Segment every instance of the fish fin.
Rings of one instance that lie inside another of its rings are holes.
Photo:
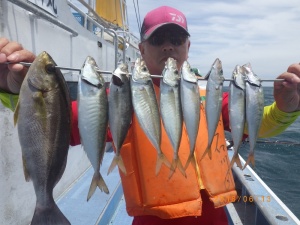
[[[109,192],[109,191],[106,184],[105,183],[100,173],[101,172],[95,172],[93,176],[91,184],[89,190],[87,198],[87,201],[89,201],[89,200],[94,193],[96,189],[97,185],[101,191],[103,191],[108,194]]]
[[[187,177],[184,169],[180,159],[178,158],[174,158],[172,162],[172,164],[170,169],[169,180],[172,177],[176,169],[177,167],[181,173],[182,173],[184,177]]]
[[[25,157],[24,159],[24,156],[22,156],[23,165],[23,169],[24,175],[26,182],[28,182],[32,179],[31,178],[27,169]]]
[[[200,160],[200,161],[204,158],[207,153],[209,157],[211,159],[212,159],[211,146],[208,146],[202,156]]]
[[[108,174],[109,176],[110,171],[111,173],[112,171],[116,166],[117,164],[119,168],[125,175],[127,174],[126,169],[123,162],[121,155],[115,155],[108,170],[107,176]]]
[[[103,178],[99,172],[100,177],[97,183],[97,185],[101,191],[103,191],[107,194],[109,194],[109,190]]]
[[[14,125],[15,127],[18,121],[18,118],[20,106],[19,99],[16,106],[16,107],[14,111],[14,118],[13,116],[14,120]]]
[[[230,168],[232,168],[233,164],[236,163],[239,168],[242,169],[243,169],[243,167],[240,160],[238,153],[235,152],[231,160],[230,164]]]
[[[248,156],[248,158],[243,168],[243,171],[250,162],[253,166],[254,168],[255,165],[254,154],[252,153],[251,152]]]
[[[180,159],[178,158],[177,166],[179,170],[183,175],[183,176],[187,178],[187,176],[185,172],[185,170]]]
[[[47,204],[47,207],[43,207],[41,206],[37,203],[33,217],[31,223],[31,225],[50,224],[70,225],[72,225],[71,224],[58,207],[53,200],[53,203],[51,204]]]
[[[46,129],[47,125],[47,113],[45,100],[42,92],[35,92],[32,97],[34,101],[34,106],[36,113],[40,114],[39,115],[42,119],[42,124],[44,129]]]
[[[171,164],[163,153],[161,153],[160,155],[159,153],[157,160],[155,173],[156,175],[157,176],[160,170],[163,163],[169,168],[171,168]]]
[[[184,169],[186,170],[190,163],[192,164],[195,169],[196,169],[196,160],[194,154],[190,154],[189,157],[186,162]]]

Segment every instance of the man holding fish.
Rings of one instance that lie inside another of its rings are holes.
[[[173,172],[170,178],[170,164],[166,163],[161,166],[159,171],[156,170],[157,151],[144,132],[135,113],[132,118],[132,123],[125,141],[121,150],[121,154],[126,170],[126,175],[120,171],[128,215],[134,216],[133,225],[148,224],[156,225],[165,224],[206,224],[222,225],[228,224],[227,218],[223,206],[231,202],[224,202],[219,200],[226,200],[233,201],[236,196],[235,187],[228,160],[224,134],[224,128],[229,130],[228,105],[228,99],[225,93],[222,105],[222,111],[223,117],[217,125],[210,151],[206,152],[209,139],[205,106],[211,103],[203,101],[199,113],[198,134],[194,141],[195,166],[186,166],[185,171],[185,176],[179,171]],[[150,74],[161,74],[165,68],[168,57],[176,60],[178,70],[180,71],[188,57],[190,42],[185,15],[176,9],[166,6],[162,6],[151,11],[145,16],[141,32],[141,42],[139,46],[142,57]],[[277,77],[285,81],[274,82],[274,96],[275,102],[271,105],[264,108],[262,123],[259,132],[259,137],[267,137],[279,134],[295,121],[300,114],[300,63],[289,65],[288,70]],[[12,107],[13,96],[17,96],[22,82],[28,69],[20,64],[0,64],[0,98],[4,105]],[[32,62],[35,57],[32,53],[26,50],[18,43],[10,41],[4,38],[0,38],[0,63],[9,62],[15,63],[20,62]],[[185,122],[182,130],[180,146],[176,153],[184,164],[190,157],[190,143],[187,124],[191,124]],[[159,138],[160,150],[171,163],[174,155],[172,144],[169,140],[167,133],[162,124]],[[160,91],[160,78],[152,78],[155,93],[158,98]],[[218,74],[220,65],[220,61],[216,59],[211,72]],[[72,133],[73,137],[72,145],[79,144],[79,140],[74,136],[76,124],[74,124]],[[201,96],[206,96],[206,90],[200,90]]]

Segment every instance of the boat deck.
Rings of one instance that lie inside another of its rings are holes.
[[[109,189],[110,193],[108,194],[102,192],[97,188],[93,196],[87,202],[87,196],[91,181],[94,171],[92,167],[91,167],[76,181],[73,184],[69,189],[58,198],[57,202],[58,206],[68,219],[72,225],[83,225],[81,224],[92,225],[97,224],[102,225],[106,224],[117,225],[121,225],[131,224],[132,218],[127,215],[125,207],[125,203],[123,197],[123,192],[117,167],[107,176],[107,171],[115,152],[109,151],[104,154],[104,157],[100,171]]]
[[[98,189],[87,203],[86,199],[93,173],[93,168],[91,167],[77,180],[72,184],[70,188],[57,199],[58,206],[71,223],[73,225],[80,225],[84,224],[89,225],[130,225],[133,219],[127,215],[123,193],[118,170],[114,169],[107,177],[107,171],[115,152],[109,151],[105,153],[102,165],[100,171],[109,189],[110,193],[106,194]],[[300,222],[294,215],[260,179],[249,167],[242,171],[237,168],[233,168],[234,175],[236,182],[236,188],[239,196],[242,196],[238,202],[226,205],[226,212],[228,216],[230,225],[267,225],[271,224],[286,225],[293,225],[300,224]],[[253,202],[248,198],[253,196],[257,202]],[[229,150],[229,157],[231,158],[233,152]]]

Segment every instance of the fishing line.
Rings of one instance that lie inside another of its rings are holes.
[[[290,145],[300,145],[300,142],[293,142],[281,141],[275,140],[277,141],[269,141],[265,140],[267,141],[258,141],[255,143],[264,143],[269,144],[273,144],[277,145],[275,144]],[[248,140],[244,140],[246,141],[242,141],[245,142],[249,142]]]
[[[141,20],[139,6],[139,0],[137,0],[137,4],[138,14],[138,18],[139,28],[139,32],[141,32]]]
[[[73,68],[67,67],[55,66],[55,68],[63,70],[67,70],[81,72],[81,69],[79,68]],[[32,63],[22,62],[15,63],[13,62],[3,62],[5,63],[0,63],[1,64],[20,64],[27,67],[30,67]],[[280,81],[284,81],[284,79],[260,79],[261,82],[271,82]],[[111,74],[114,72],[112,71],[106,71],[100,70],[98,67],[97,71],[103,74]],[[151,77],[156,78],[163,78],[163,76],[161,75],[150,75]],[[207,81],[207,79],[199,78],[197,78],[199,82],[200,81]],[[224,81],[235,81],[232,79],[226,79],[225,77]],[[129,75],[132,75],[130,72]]]
[[[136,0],[133,0],[133,3],[135,11],[136,18],[139,31],[140,33],[141,29],[140,15],[139,11],[138,0],[137,3],[137,7],[135,1]],[[137,10],[138,7],[138,12]]]
[[[272,144],[277,145],[275,144],[286,145],[300,145],[300,142],[296,142],[280,141],[279,140],[273,141],[263,140],[259,140],[257,141],[256,142],[256,143],[267,144]],[[233,140],[227,140],[228,142],[227,148],[229,148],[233,146]],[[243,143],[249,143],[249,140],[243,140]]]

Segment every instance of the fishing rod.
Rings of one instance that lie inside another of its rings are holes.
[[[275,140],[257,140],[256,143],[265,144],[286,145],[300,145],[300,142],[283,141]],[[228,143],[227,147],[232,147],[233,145],[233,140],[231,139],[226,139],[226,140]],[[249,143],[249,141],[247,137],[246,139],[241,142],[243,143]]]
[[[59,66],[55,66],[56,69],[65,70],[67,70],[81,72],[81,69],[77,68],[63,67]],[[30,67],[32,63],[24,62],[16,62],[18,63],[10,62],[4,62],[4,64],[20,64],[27,67]],[[261,82],[271,82],[280,81],[284,81],[284,79],[260,79]],[[97,71],[103,74],[111,74],[114,72],[110,71],[106,71],[98,69],[97,70]],[[164,76],[160,75],[150,75],[152,77],[157,78],[161,78]],[[207,81],[207,79],[204,79],[200,77],[199,76],[198,81]],[[224,81],[233,81],[233,79],[226,79],[225,77]],[[130,72],[129,75],[132,75]]]

